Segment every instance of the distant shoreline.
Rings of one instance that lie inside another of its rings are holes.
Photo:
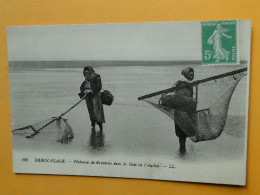
[[[109,66],[107,67],[128,66],[167,66],[188,65],[201,65],[201,61],[196,60],[186,61],[155,61],[131,61],[113,60],[109,61],[103,60],[90,60],[88,61],[9,61],[9,69],[10,71],[15,70],[25,70],[32,69],[53,68],[82,68],[86,66],[100,67]],[[246,62],[248,61],[242,61],[239,63],[244,64],[248,63]]]

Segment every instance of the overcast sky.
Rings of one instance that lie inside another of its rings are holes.
[[[8,43],[8,55],[9,61],[46,60],[46,61],[57,60],[201,60],[201,47],[200,22],[167,22],[163,23],[138,23],[116,24],[101,24],[79,25],[34,26],[12,27],[8,27],[7,31]]]

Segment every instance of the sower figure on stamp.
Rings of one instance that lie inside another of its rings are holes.
[[[89,66],[88,66],[83,69],[83,74],[85,78],[85,81],[81,84],[80,89],[79,97],[80,95],[81,99],[86,93],[86,102],[88,110],[91,123],[91,130],[95,132],[95,124],[98,124],[101,131],[103,130],[103,125],[101,124],[105,123],[105,119],[103,107],[101,99],[101,95],[100,91],[102,88],[102,84],[101,80],[100,75],[96,74],[93,68]]]
[[[207,42],[209,43],[207,44],[214,44],[214,54],[213,58],[217,60],[215,61],[218,62],[221,60],[225,60],[228,61],[230,53],[230,52],[223,48],[222,45],[222,37],[224,37],[230,39],[233,37],[226,34],[224,33],[228,31],[230,31],[229,30],[222,27],[220,23],[218,23],[214,32],[210,37]]]
[[[193,86],[186,85],[193,80],[194,76],[194,69],[189,67],[182,70],[182,74],[184,78],[185,79],[177,81],[174,87],[186,87],[182,89],[176,91],[176,96],[178,96],[181,100],[178,101],[180,102],[186,97],[191,98],[189,99],[193,101],[190,101],[191,105],[187,108],[184,109],[188,112],[192,112],[196,111],[196,108],[197,100],[193,99]],[[177,123],[175,120],[175,132],[179,139],[179,143],[180,147],[179,150],[182,154],[186,152],[186,147],[185,145],[187,136]],[[181,121],[184,122],[186,121]]]

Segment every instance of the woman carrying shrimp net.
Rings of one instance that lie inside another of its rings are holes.
[[[101,124],[105,123],[105,119],[102,101],[101,100],[101,95],[100,91],[102,88],[102,84],[101,80],[100,75],[97,74],[92,67],[88,66],[83,69],[83,74],[85,78],[84,82],[83,82],[80,87],[80,91],[79,95],[81,99],[86,93],[86,97],[85,99],[88,110],[91,123],[91,130],[95,132],[95,125],[97,124],[102,132],[103,128],[103,125]]]
[[[185,146],[187,135],[180,126],[179,124],[184,124],[187,122],[185,118],[183,118],[181,113],[184,112],[189,116],[191,120],[195,120],[193,115],[191,114],[196,111],[197,103],[197,98],[192,96],[194,95],[193,90],[194,86],[188,84],[193,80],[194,76],[194,72],[193,68],[188,67],[182,70],[182,79],[176,82],[173,86],[175,88],[181,88],[174,91],[174,94],[163,94],[160,100],[160,105],[174,110],[175,131],[176,135],[179,139],[179,146],[180,144],[179,151],[183,155],[186,151],[186,146]],[[189,130],[192,132],[192,129]],[[196,86],[195,89],[196,91]]]
[[[186,86],[185,88],[177,91],[176,94],[180,96],[184,96],[188,97],[193,98],[193,86],[186,85],[194,79],[194,69],[189,67],[182,70],[182,74],[184,78],[183,80],[179,80],[175,85],[175,87],[179,87]],[[183,131],[178,125],[175,121],[175,131],[176,135],[179,139],[179,143],[180,147],[179,149],[180,153],[185,153],[186,151],[186,144],[185,146],[187,136]],[[190,111],[195,111],[196,109],[196,107],[190,107]],[[195,105],[197,102],[196,103],[194,98]]]

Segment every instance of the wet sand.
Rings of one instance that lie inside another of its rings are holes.
[[[104,106],[106,121],[104,128],[103,133],[99,132],[98,127],[96,133],[92,133],[90,129],[90,123],[85,102],[83,102],[67,114],[64,118],[68,119],[74,131],[75,137],[72,141],[62,144],[56,141],[57,137],[57,132],[43,131],[32,139],[28,139],[23,136],[13,135],[13,150],[17,152],[25,151],[28,153],[33,152],[57,154],[65,154],[78,155],[84,157],[98,157],[125,156],[132,157],[136,159],[145,157],[192,162],[243,160],[246,155],[246,151],[245,112],[246,106],[240,102],[246,102],[246,78],[242,79],[234,93],[230,104],[229,115],[224,131],[220,137],[215,140],[196,143],[187,138],[187,153],[183,156],[178,153],[179,146],[178,139],[175,134],[174,125],[174,121],[167,116],[143,101],[138,101],[136,97],[152,92],[170,87],[179,77],[179,72],[183,67],[100,67],[95,70],[101,75],[103,83],[103,88],[111,91],[115,97],[114,102],[112,106]],[[78,101],[77,93],[79,92],[79,87],[83,79],[81,69],[71,69],[45,69],[33,71],[20,71],[10,73],[10,84],[12,123],[13,129],[37,122],[53,116],[57,116]],[[198,73],[194,79],[199,79],[216,74],[216,71],[202,69],[197,68]],[[220,73],[230,70],[222,70]]]

